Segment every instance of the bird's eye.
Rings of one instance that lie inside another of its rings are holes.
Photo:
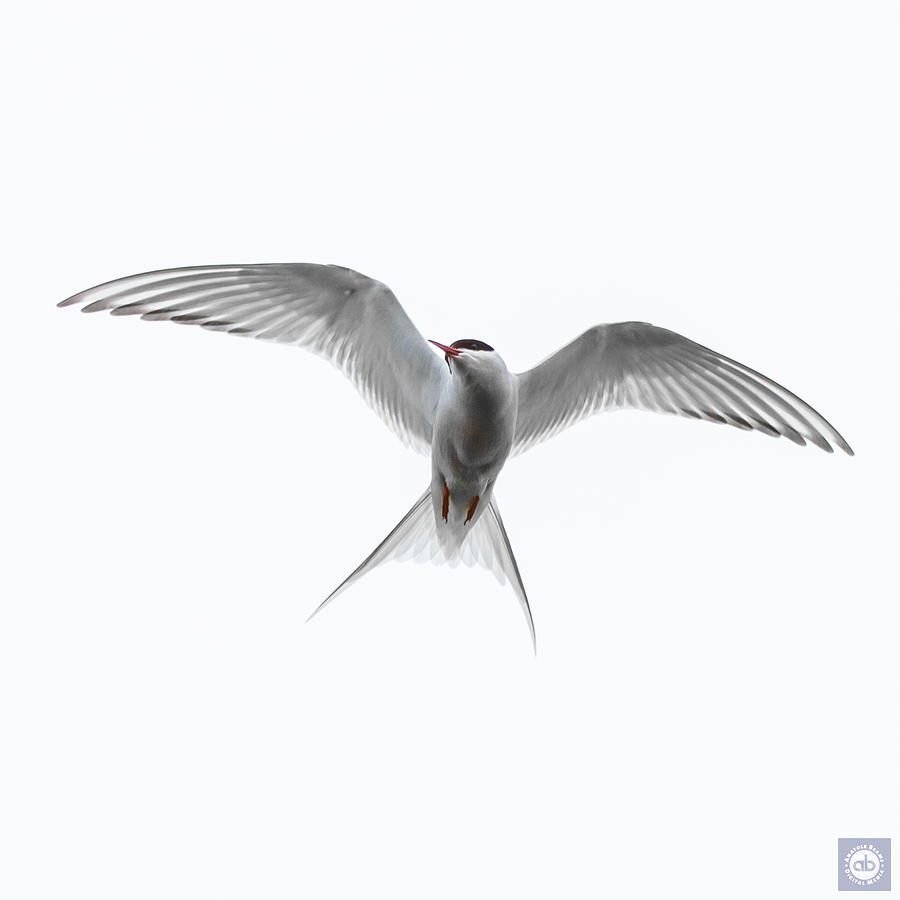
[[[494,348],[479,340],[475,339],[462,339],[454,342],[451,346],[456,349],[462,349],[484,351],[493,351]]]

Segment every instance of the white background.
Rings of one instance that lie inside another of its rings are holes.
[[[422,3],[5,3],[0,51],[4,92],[3,590],[0,659],[3,737],[0,893],[8,898],[711,897],[825,897],[835,893],[837,837],[900,837],[896,440],[900,34],[895,3],[779,3],[427,4]],[[855,460],[711,425],[630,412],[595,418],[509,464],[496,491],[534,608],[540,651],[535,660],[515,597],[484,571],[389,564],[363,580],[309,626],[303,619],[399,519],[426,484],[429,462],[404,450],[335,370],[302,351],[180,328],[55,309],[54,302],[91,284],[142,270],[202,262],[339,262],[388,282],[427,338],[479,337],[497,347],[514,370],[525,369],[594,323],[639,318],[675,329],[769,374],[814,404],[855,446]]]

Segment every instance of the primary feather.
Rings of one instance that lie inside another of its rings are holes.
[[[347,268],[313,264],[262,264],[209,266],[159,270],[114,280],[81,292],[61,302],[58,306],[83,305],[83,312],[109,311],[114,315],[138,315],[147,320],[162,320],[303,347],[329,360],[350,378],[361,394],[404,443],[425,454],[429,453],[435,408],[447,372],[386,285]]]
[[[804,444],[808,441],[831,453],[834,446],[852,455],[849,445],[827,420],[797,396],[759,372],[669,330],[637,321],[595,326],[526,373],[511,375],[500,355],[481,340],[465,339],[445,347],[446,368],[412,323],[391,291],[383,284],[347,268],[311,264],[213,265],[162,270],[122,278],[88,289],[61,302],[59,306],[82,305],[84,312],[110,311],[113,315],[135,315],[303,347],[331,361],[351,379],[364,398],[405,443],[432,457],[432,484],[390,534],[323,603],[322,607],[365,573],[388,559],[411,558],[484,565],[513,586],[534,640],[534,628],[528,600],[493,492],[494,483],[508,456],[520,453],[589,415],[606,410],[634,408],[723,423]]]
[[[830,453],[835,445],[851,456],[854,452],[834,427],[805,401],[762,374],[670,330],[637,321],[595,326],[529,371],[519,374],[519,401],[513,454],[518,454],[588,416],[606,410],[629,408],[668,413],[730,425],[745,430],[756,430],[774,437],[783,436],[800,445],[810,442]]]

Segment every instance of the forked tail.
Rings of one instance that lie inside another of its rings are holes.
[[[348,587],[368,572],[387,560],[403,560],[412,559],[423,562],[447,563],[454,567],[461,561],[470,566],[479,564],[493,572],[502,585],[509,578],[527,621],[533,645],[536,653],[536,636],[529,603],[495,497],[491,497],[489,506],[475,523],[471,532],[457,551],[448,556],[439,544],[430,490],[425,491],[395,527],[375,549],[313,612],[308,621]]]

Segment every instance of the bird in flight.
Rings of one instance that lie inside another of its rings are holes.
[[[835,446],[852,456],[851,447],[823,416],[790,391],[755,370],[667,329],[636,321],[594,326],[530,370],[513,375],[495,348],[478,339],[461,339],[448,345],[423,339],[390,289],[380,282],[341,266],[310,264],[261,264],[186,267],[133,275],[92,287],[62,301],[58,306],[81,306],[83,312],[110,311],[112,315],[167,321],[303,347],[335,364],[354,384],[363,397],[403,442],[432,458],[429,486],[384,540],[316,609],[313,615],[355,581],[385,560],[409,558],[485,566],[503,583],[509,579],[525,615],[534,647],[535,630],[527,596],[493,490],[506,460],[597,412],[628,408],[667,413],[729,425],[833,452]]]

